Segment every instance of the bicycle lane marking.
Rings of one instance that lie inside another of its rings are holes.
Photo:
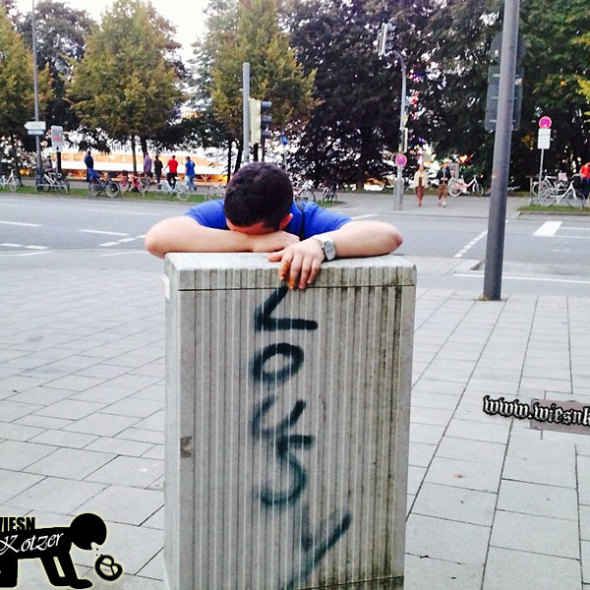
[[[546,221],[534,232],[533,236],[538,237],[553,237],[557,232],[562,225],[562,221]]]
[[[460,258],[475,245],[480,241],[487,235],[488,231],[486,230],[482,232],[467,244],[460,250],[454,255],[454,258]]]

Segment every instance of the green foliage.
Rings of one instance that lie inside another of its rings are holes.
[[[0,137],[8,139],[13,149],[13,158],[15,158],[14,146],[16,138],[24,139],[26,133],[24,127],[25,122],[33,118],[34,111],[33,96],[32,55],[27,49],[22,39],[14,29],[2,6],[0,10],[0,106]]]
[[[199,62],[202,87],[209,93],[211,101],[208,105],[216,120],[221,124],[227,138],[241,145],[242,129],[242,62],[250,62],[250,93],[252,97],[272,101],[273,128],[280,128],[295,125],[307,116],[313,105],[311,95],[313,72],[304,74],[289,45],[288,35],[279,29],[276,0],[244,0],[236,10],[236,3],[214,2],[217,11],[211,23],[216,29],[210,30],[209,37],[201,47]]]
[[[404,48],[404,60],[409,69],[423,73],[425,69],[422,55],[425,43],[425,22],[429,12],[429,3],[425,1],[406,2],[402,0],[393,2],[367,1],[354,1],[344,4],[337,0],[323,0],[319,2],[298,1],[292,4],[290,21],[292,42],[306,71],[316,70],[314,96],[318,104],[301,137],[294,164],[303,173],[317,181],[332,178],[362,187],[367,177],[384,172],[383,149],[397,150],[400,110],[401,68],[395,57],[378,58],[375,43],[381,23],[392,20],[399,24],[394,40],[396,47]]]
[[[104,16],[100,27],[95,27],[87,38],[86,54],[79,64],[75,64],[70,94],[76,112],[86,126],[102,129],[113,139],[124,142],[135,137],[150,138],[163,129],[176,115],[181,97],[178,72],[166,57],[170,49],[170,41],[161,26],[161,18],[157,18],[151,4],[136,0],[117,0]]]
[[[43,117],[49,124],[63,125],[66,130],[77,129],[78,121],[65,97],[66,93],[66,81],[71,75],[73,63],[82,60],[85,48],[84,37],[89,33],[92,22],[85,12],[73,9],[61,2],[50,0],[45,0],[35,4],[35,18],[37,61],[39,70],[46,68],[50,79],[51,90]],[[29,12],[18,26],[28,46],[32,48],[32,16]]]
[[[516,155],[524,165],[526,154],[535,149],[537,122],[540,115],[548,115],[553,119],[551,148],[545,155],[546,161],[552,162],[555,169],[562,164],[565,168],[574,168],[578,162],[590,160],[590,122],[583,112],[588,110],[588,100],[580,90],[579,80],[590,78],[590,46],[579,43],[579,38],[590,30],[590,13],[587,0],[522,0],[521,13],[522,31],[527,47],[523,62],[525,69],[525,80],[523,110],[523,129],[528,121],[529,134],[522,133],[522,146],[518,146]]]

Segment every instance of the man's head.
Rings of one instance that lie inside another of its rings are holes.
[[[256,225],[258,229],[276,231],[285,227],[290,219],[290,210],[293,200],[293,188],[288,176],[281,168],[273,164],[261,162],[256,162],[243,166],[232,178],[227,186],[224,207],[224,213],[231,229],[236,228],[248,228]]]

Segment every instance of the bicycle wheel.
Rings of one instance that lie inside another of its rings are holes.
[[[127,178],[123,178],[117,182],[118,186],[120,192],[124,193],[128,191],[131,186],[130,182]]]
[[[120,196],[121,192],[120,185],[117,183],[113,181],[108,181],[105,187],[105,191],[108,197],[113,198],[119,196]]]
[[[138,186],[138,190],[141,194],[145,194],[148,190],[150,186],[150,179],[148,178],[140,178],[139,181]]]
[[[190,191],[187,185],[183,183],[177,183],[175,189],[174,189],[176,197],[180,200],[182,201],[186,201],[189,199],[190,195]]]
[[[482,185],[480,185],[476,180],[472,186],[472,193],[477,196],[483,196],[484,190]]]
[[[21,185],[21,184],[20,180],[16,177],[12,176],[9,179],[9,184],[11,191],[16,192],[17,192]]]
[[[64,194],[68,194],[69,192],[69,181],[66,179],[60,179],[57,183],[57,187],[59,191],[63,192]]]
[[[96,182],[92,182],[90,183],[88,188],[89,190],[89,194],[92,196],[98,196],[102,189],[99,182],[97,180]]]
[[[460,184],[456,181],[453,180],[449,181],[447,189],[449,194],[454,197],[458,197],[461,193],[461,191]]]

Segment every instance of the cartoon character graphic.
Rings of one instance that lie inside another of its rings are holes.
[[[74,517],[69,526],[8,531],[0,533],[0,588],[12,588],[18,585],[18,562],[22,559],[40,559],[48,579],[53,586],[80,589],[92,587],[93,583],[89,579],[78,578],[70,552],[73,545],[84,550],[92,550],[92,544],[103,545],[107,536],[107,529],[103,519],[94,514],[85,513]],[[110,556],[101,555],[96,563],[96,570],[100,577],[103,562],[110,559],[111,580],[119,577],[122,573],[121,565],[115,563]]]

